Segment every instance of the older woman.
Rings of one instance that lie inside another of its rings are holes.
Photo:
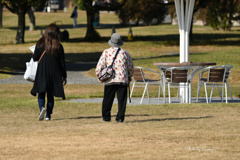
[[[127,99],[127,88],[131,80],[132,75],[133,77],[134,68],[131,56],[130,55],[126,50],[120,48],[120,49],[116,58],[113,64],[113,68],[115,71],[115,73],[113,77],[105,82],[104,81],[105,86],[104,91],[104,96],[102,104],[102,113],[103,121],[106,122],[111,121],[111,110],[115,95],[117,92],[118,106],[118,112],[116,117],[116,121],[120,123],[124,122]],[[120,34],[114,33],[111,37],[111,38],[108,42],[108,43],[111,47],[103,51],[103,52],[100,58],[96,67],[96,75],[99,76],[99,74],[103,69],[112,64],[112,62],[119,47],[123,46],[123,42]],[[99,81],[102,83],[104,82]]]

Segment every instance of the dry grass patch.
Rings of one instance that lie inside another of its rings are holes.
[[[1,159],[41,159],[45,158],[56,159],[213,159],[238,159],[240,149],[238,144],[240,131],[239,126],[239,104],[215,104],[169,105],[147,105],[127,106],[126,117],[124,124],[119,124],[114,121],[117,110],[117,105],[113,105],[112,118],[112,122],[107,123],[103,123],[101,117],[101,104],[86,104],[62,102],[57,101],[55,105],[52,121],[48,122],[44,121],[41,122],[37,121],[38,108],[35,103],[26,107],[20,106],[14,109],[9,108],[0,112],[1,119],[0,134],[0,149]]]
[[[55,106],[51,121],[37,121],[39,110],[37,104],[37,98],[31,96],[29,92],[32,85],[1,85],[0,90],[0,114],[1,118],[0,133],[0,151],[1,159],[41,159],[45,158],[56,159],[161,159],[239,159],[240,148],[238,144],[240,128],[239,123],[240,111],[239,104],[230,103],[210,104],[190,104],[152,105],[143,105],[127,106],[125,122],[123,124],[119,124],[114,121],[117,111],[117,105],[113,104],[112,117],[112,122],[103,124],[101,116],[101,104],[75,103],[70,103],[56,98]],[[103,91],[103,85],[67,85],[65,88],[67,99],[93,96],[97,93],[102,97]]]

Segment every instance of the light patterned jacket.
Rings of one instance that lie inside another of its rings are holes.
[[[130,55],[126,50],[122,49],[121,49],[118,54],[115,60],[113,66],[114,71],[115,69],[115,74],[112,79],[109,80],[105,82],[105,85],[117,84],[121,84],[126,85],[129,83],[129,77],[130,79],[133,75],[134,71],[134,67],[131,56]],[[108,66],[111,65],[116,53],[118,49],[119,48],[113,47],[112,47],[103,51],[103,52],[99,60],[95,70],[97,77],[99,74],[99,72]]]

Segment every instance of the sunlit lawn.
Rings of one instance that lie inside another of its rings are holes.
[[[35,44],[39,38],[40,34],[40,28],[44,29],[48,24],[56,21],[62,29],[62,32],[65,29],[69,32],[70,38],[68,42],[62,42],[66,53],[66,62],[70,63],[92,61],[97,61],[103,50],[109,47],[107,42],[110,37],[112,26],[106,27],[96,27],[96,29],[102,37],[102,40],[95,42],[84,42],[82,39],[84,38],[86,31],[86,15],[85,11],[78,11],[79,13],[78,23],[81,28],[72,28],[72,23],[73,21],[69,16],[72,10],[68,9],[66,13],[62,12],[51,13],[35,12],[37,26],[35,31],[30,31],[26,30],[25,35],[25,44],[15,45],[13,42],[16,35],[16,30],[17,16],[5,10],[3,13],[3,28],[0,29],[1,34],[0,41],[0,51],[1,55],[0,64],[0,70],[5,71],[10,71],[16,69],[25,69],[25,63],[32,56],[29,47]],[[179,53],[179,35],[178,26],[166,24],[164,25],[150,26],[132,26],[134,41],[127,41],[128,30],[128,26],[122,27],[119,25],[115,25],[116,31],[123,36],[124,44],[122,48],[126,49],[131,55],[133,59],[144,57],[147,59],[139,60],[134,60],[134,65],[149,68],[158,71],[158,67],[153,65],[154,62],[179,62],[179,56],[162,57],[156,58],[150,58],[160,56],[166,53]],[[223,31],[213,31],[210,27],[194,26],[193,31],[195,40],[190,42],[190,61],[195,62],[216,62],[217,65],[230,64],[234,66],[229,80],[230,86],[233,85],[236,90],[240,89],[239,86],[239,60],[240,62],[239,53],[239,27],[234,27],[231,32]],[[109,13],[105,12],[100,14],[100,24],[114,24],[118,23],[118,19],[114,13]],[[95,77],[94,68],[87,72],[87,75]],[[193,79],[193,86],[196,86],[197,76]],[[28,27],[29,23],[29,19],[26,14],[26,26]],[[239,92],[233,92],[233,96],[239,96]],[[0,74],[3,79],[5,74]]]
[[[101,104],[95,103],[72,103],[56,98],[52,122],[38,122],[37,117],[39,112],[37,98],[30,95],[32,85],[14,84],[0,85],[0,159],[121,159],[207,159],[211,160],[222,159],[238,160],[240,156],[239,139],[240,127],[239,122],[240,112],[239,103],[183,104],[157,105],[127,105],[125,124],[118,124],[114,121],[117,113],[117,105],[113,104],[112,117],[112,123],[103,123],[101,117]],[[35,31],[25,31],[25,44],[13,45],[16,34],[17,16],[4,10],[3,15],[3,28],[0,28],[0,79],[11,77],[10,71],[20,69],[25,70],[25,62],[29,60],[32,53],[28,48],[36,43],[40,35],[40,29],[44,29],[47,25],[55,21],[60,25],[62,32],[65,28],[69,33],[70,37],[69,42],[62,42],[65,50],[67,63],[97,61],[102,51],[108,47],[107,41],[110,37],[112,25],[105,27],[96,27],[103,40],[96,42],[83,42],[86,31],[86,15],[85,11],[80,11],[78,20],[79,28],[72,28],[73,21],[70,17],[72,10],[68,8],[67,13],[61,12],[51,13],[35,12],[37,26]],[[134,60],[134,65],[148,68],[158,71],[157,66],[153,66],[153,62],[179,62],[179,56],[160,57],[168,53],[179,53],[179,35],[178,26],[166,24],[154,26],[132,26],[134,41],[127,41],[128,26],[115,25],[116,31],[123,36],[124,44],[122,48],[128,50]],[[234,27],[231,32],[219,31],[214,31],[209,27],[193,26],[194,40],[190,45],[190,62],[215,62],[219,65],[230,64],[234,65],[229,81],[230,87],[234,97],[239,97],[240,84],[239,31],[240,27]],[[103,94],[103,85],[82,85],[78,84],[64,86],[67,100],[79,98],[101,98]],[[117,24],[118,20],[115,13],[100,13],[100,24]],[[192,88],[192,97],[196,96],[197,77],[194,77]],[[158,88],[150,87],[150,97],[157,97]],[[134,90],[134,98],[142,95],[143,89],[139,88]],[[85,73],[90,76],[94,76],[94,68]],[[29,20],[26,15],[26,25],[28,29]],[[171,96],[176,96],[176,92],[172,91]],[[213,95],[218,96],[217,90]],[[203,89],[200,96],[204,96]],[[143,57],[146,59],[136,60]]]
[[[112,122],[106,123],[102,123],[101,112],[101,104],[95,103],[70,103],[57,98],[56,99],[51,122],[43,121],[41,122],[37,121],[39,110],[37,106],[37,98],[30,96],[29,90],[32,85],[10,85],[0,85],[0,114],[1,118],[0,127],[0,159],[106,159],[190,159],[223,160],[228,159],[235,160],[239,160],[239,135],[240,129],[239,125],[240,109],[238,104],[232,103],[227,104],[223,103],[202,104],[198,103],[192,104],[148,105],[127,105],[125,122],[122,124],[115,123],[115,117],[117,113],[117,105],[113,104],[112,115]],[[65,90],[67,100],[74,98],[89,98],[93,96],[102,96],[103,85],[66,85]]]

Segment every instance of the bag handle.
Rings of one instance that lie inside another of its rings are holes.
[[[46,49],[41,56],[38,62],[38,64],[41,60],[46,51]]]
[[[131,103],[130,90],[130,82],[128,86],[129,90],[129,103]]]
[[[116,53],[112,63],[110,66],[111,66],[111,69],[117,56],[121,48],[118,48],[117,53]]]

